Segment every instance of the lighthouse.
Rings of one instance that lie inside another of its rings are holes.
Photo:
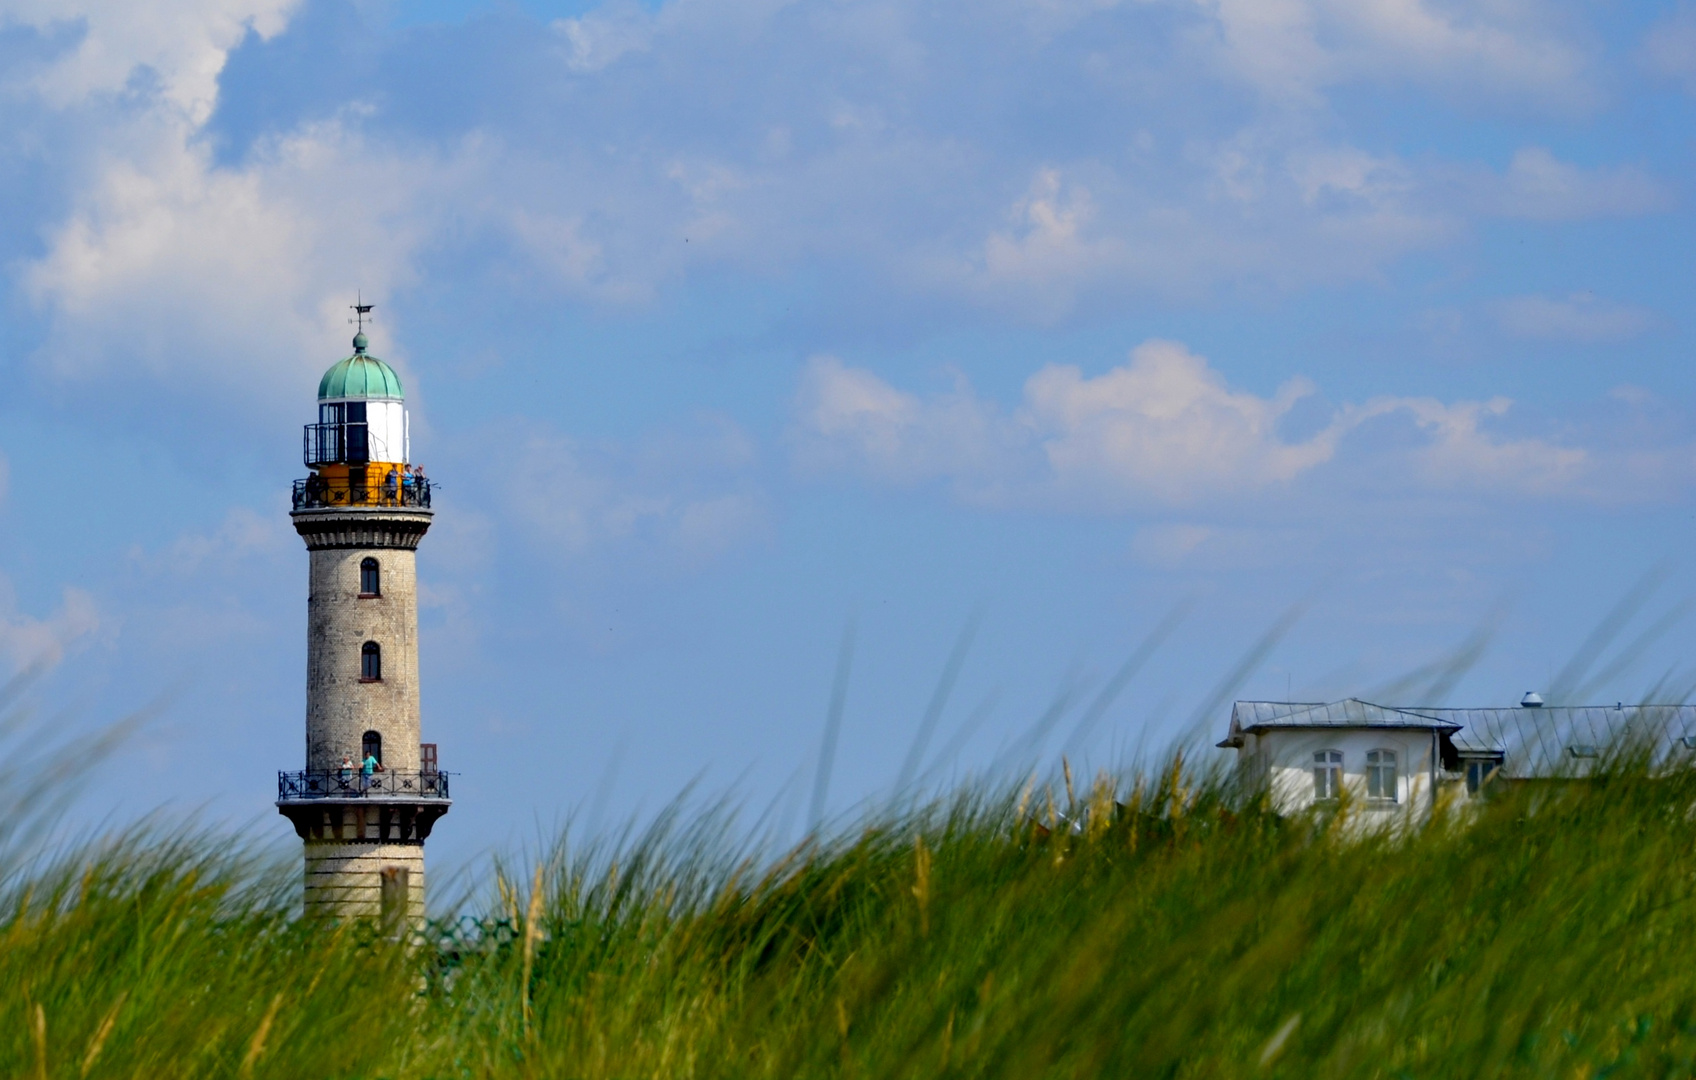
[[[438,766],[435,744],[422,742],[415,553],[433,518],[430,483],[410,465],[409,420],[400,379],[388,364],[371,354],[362,323],[371,306],[360,304],[352,355],[332,365],[319,382],[317,422],[305,425],[303,458],[310,475],[294,483],[292,520],[309,553],[304,770],[279,772],[277,806],[304,842],[305,913],[338,918],[376,918],[395,931],[422,920],[424,910],[424,841],[450,804],[448,777]]]

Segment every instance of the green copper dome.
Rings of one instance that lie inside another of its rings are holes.
[[[367,339],[361,332],[354,339],[355,354],[332,365],[321,379],[318,395],[320,400],[349,398],[358,399],[404,399],[400,380],[394,370],[383,361],[366,353]]]

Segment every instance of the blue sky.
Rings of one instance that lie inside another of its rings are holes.
[[[269,808],[274,770],[299,766],[303,704],[305,554],[285,514],[318,373],[346,352],[354,291],[378,304],[372,344],[407,380],[416,455],[441,486],[438,520],[420,554],[426,731],[461,778],[432,851],[458,865],[575,815],[602,825],[659,807],[692,780],[800,827],[845,626],[857,628],[829,810],[887,797],[963,629],[976,627],[924,761],[933,780],[1067,753],[1090,769],[1226,719],[1216,696],[1389,694],[1501,705],[1532,687],[1613,702],[1696,682],[1686,621],[1696,448],[1688,356],[1696,6],[1418,0],[986,0],[949,2],[365,3],[336,0],[18,1],[0,6],[0,465],[0,663],[51,665],[37,702],[70,735],[158,699],[165,707],[91,789],[84,813],[124,821],[162,804],[288,836]],[[1186,613],[1151,661],[1090,723],[1081,723],[1119,666],[1171,610]],[[1490,647],[1457,684],[1405,679],[1485,627]],[[1297,618],[1235,685],[1220,682],[1292,610]]]

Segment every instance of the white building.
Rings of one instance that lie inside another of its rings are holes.
[[[1656,764],[1696,763],[1696,705],[1545,706],[1530,693],[1519,707],[1462,709],[1382,706],[1354,699],[1331,703],[1235,702],[1228,735],[1217,746],[1236,750],[1238,775],[1246,790],[1266,793],[1275,812],[1290,814],[1345,801],[1366,815],[1399,820],[1427,816],[1437,793],[1458,802],[1480,797],[1493,784],[1583,777],[1614,747],[1641,745]]]

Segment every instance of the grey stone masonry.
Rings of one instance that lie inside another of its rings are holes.
[[[308,842],[305,847],[305,914],[346,918],[377,917],[383,915],[383,892],[385,871],[393,879],[397,870],[404,872],[403,913],[409,922],[419,923],[425,915],[424,862],[422,845],[376,843],[372,844]]]
[[[376,731],[382,740],[382,763],[387,769],[419,769],[420,721],[415,550],[433,515],[427,509],[297,511],[291,516],[310,553],[306,743],[306,770],[322,773],[338,769],[344,756],[359,762],[365,732]],[[378,592],[374,595],[361,594],[361,564],[369,557],[378,563]],[[368,642],[377,646],[381,679],[363,679],[363,649]]]
[[[310,773],[341,775],[344,758],[359,768],[368,732],[379,736],[384,772],[415,773],[422,769],[415,550],[432,521],[431,510],[409,506],[296,510],[290,515],[309,552],[305,769]],[[305,847],[305,908],[308,913],[344,918],[373,916],[417,922],[424,912],[424,840],[450,803],[423,790],[366,789],[356,782],[352,789],[288,788],[277,808],[293,822]],[[367,560],[375,560],[375,589],[363,565]]]

